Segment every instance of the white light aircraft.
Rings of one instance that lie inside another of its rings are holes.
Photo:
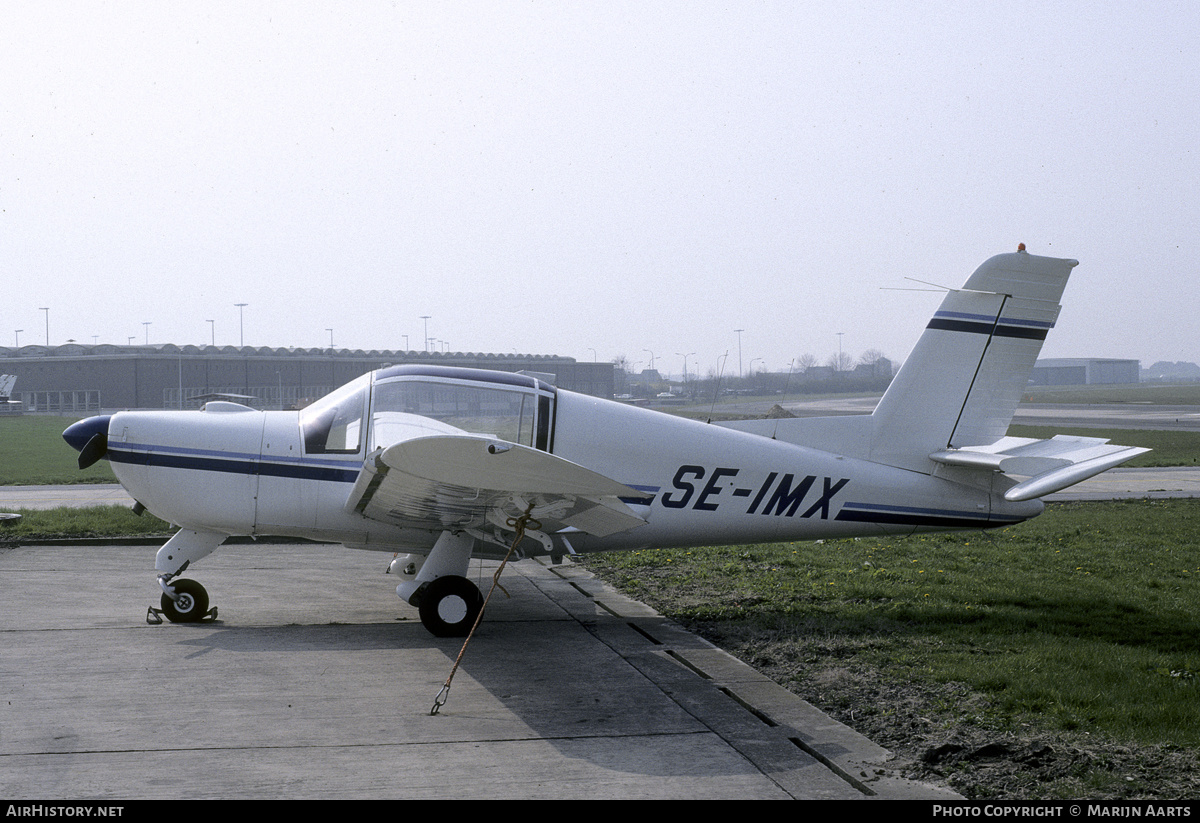
[[[462,636],[473,628],[484,598],[467,576],[471,557],[505,558],[519,531],[518,556],[548,555],[553,561],[578,552],[749,543],[1003,527],[1034,517],[1044,510],[1038,499],[1128,460],[1147,449],[1112,445],[1103,439],[1059,436],[1043,441],[1005,435],[1046,334],[1059,316],[1059,301],[1075,261],[1036,256],[1020,251],[987,259],[960,290],[950,290],[872,415],[759,420],[709,424],[571,392],[531,375],[424,365],[396,365],[364,375],[300,411],[257,411],[232,402],[210,401],[200,411],[129,411],[81,420],[63,432],[83,467],[107,457],[122,485],[142,507],[180,529],[157,553],[162,612],[172,621],[190,622],[216,615],[201,584],[178,575],[234,535],[281,536],[342,543],[347,547],[401,553],[390,566],[402,579],[396,593],[419,611],[422,622],[436,636]]]

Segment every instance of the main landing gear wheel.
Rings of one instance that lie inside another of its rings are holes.
[[[418,609],[421,620],[426,629],[437,637],[463,637],[470,632],[483,606],[483,597],[476,585],[463,577],[450,575],[435,578],[420,595]]]
[[[162,612],[171,622],[182,623],[201,621],[207,614],[209,609],[209,598],[206,589],[196,581],[189,579],[176,579],[170,583],[176,594],[176,600],[164,593],[160,602]]]

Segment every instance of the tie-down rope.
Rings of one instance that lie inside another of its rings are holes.
[[[480,608],[473,625],[464,642],[448,676],[431,709],[430,715],[437,715],[440,709],[446,702],[453,677],[480,622],[492,594],[498,585],[500,577],[507,563],[525,534],[526,529],[531,523],[534,530],[541,529],[541,523],[531,517],[532,504],[526,513],[516,518],[508,518],[506,525],[514,529],[515,535],[510,547],[504,558],[494,574],[492,584]]]

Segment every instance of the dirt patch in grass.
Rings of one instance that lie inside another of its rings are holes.
[[[1200,797],[1200,754],[1190,748],[1126,744],[1094,739],[1087,734],[1043,730],[1030,725],[1019,730],[988,728],[988,698],[955,683],[902,682],[863,661],[862,648],[831,638],[800,639],[747,633],[740,627],[725,632],[721,624],[693,622],[686,627],[713,642],[836,719],[896,754],[894,766],[904,777],[944,785],[970,799],[1063,799],[1070,798],[1172,800]]]

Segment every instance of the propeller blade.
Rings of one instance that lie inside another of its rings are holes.
[[[107,433],[100,432],[92,436],[80,451],[78,459],[78,465],[81,470],[89,467],[104,457],[107,452]]]

